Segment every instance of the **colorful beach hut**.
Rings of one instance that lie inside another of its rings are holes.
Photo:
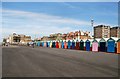
[[[44,42],[44,47],[46,47],[46,42]]]
[[[42,42],[42,47],[44,47],[44,42]]]
[[[71,47],[71,42],[72,41],[68,40],[68,49],[72,48]]]
[[[99,51],[106,52],[106,43],[105,39],[102,38],[99,42]]]
[[[84,50],[84,41],[82,40],[81,39],[80,43],[79,47],[80,45],[80,50]]]
[[[50,42],[48,40],[47,44],[47,47],[50,47]]]
[[[115,51],[115,40],[111,38],[107,40],[107,52],[109,52],[114,53]]]
[[[67,49],[67,43],[68,42],[64,41],[64,48]]]
[[[48,47],[48,42],[46,42],[46,47]]]
[[[72,44],[72,49],[75,49],[75,41],[73,39]]]
[[[62,48],[64,48],[64,43],[62,39],[61,45],[62,43]]]
[[[59,44],[57,40],[56,44],[56,48],[59,48]]]
[[[40,41],[37,41],[36,44],[38,46],[40,46]]]
[[[88,40],[87,39],[85,43],[86,51],[90,51],[90,41]]]
[[[38,46],[40,46],[40,41],[38,41]]]
[[[50,48],[52,48],[52,41],[50,41]]]
[[[61,41],[59,41],[59,48],[61,48]]]
[[[55,41],[53,41],[52,44],[52,48],[53,48],[57,47],[55,45]]]
[[[94,39],[92,43],[92,51],[98,51],[98,41]]]
[[[79,50],[79,47],[80,43],[77,39],[76,44],[76,49]]]
[[[40,42],[40,46],[42,46],[42,42]]]

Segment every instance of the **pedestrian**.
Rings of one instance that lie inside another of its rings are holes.
[[[28,41],[27,46],[29,46],[29,42]]]
[[[34,49],[34,42],[32,40],[32,46]]]

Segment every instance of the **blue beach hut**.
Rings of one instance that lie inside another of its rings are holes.
[[[63,39],[61,43],[62,47],[63,48],[64,48],[64,44]]]
[[[44,42],[42,42],[42,46],[44,47]]]
[[[75,49],[75,41],[73,39],[72,44],[72,49]]]
[[[114,53],[115,51],[115,40],[111,38],[107,40],[107,52],[109,52]]]
[[[87,39],[85,43],[86,49],[86,51],[90,51],[90,41],[88,40]]]
[[[72,48],[71,47],[71,42],[72,41],[68,40],[68,49]]]
[[[37,46],[40,46],[40,41],[38,41],[37,44]]]

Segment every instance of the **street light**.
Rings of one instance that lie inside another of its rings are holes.
[[[94,21],[95,20],[91,19],[91,23],[92,29],[93,29],[94,26]],[[94,33],[92,34],[93,31],[94,30],[92,30],[91,35],[93,36]]]

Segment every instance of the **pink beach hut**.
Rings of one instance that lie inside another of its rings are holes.
[[[46,42],[44,42],[44,47],[46,47]]]
[[[94,39],[92,43],[92,51],[98,51],[98,44],[97,40]]]

